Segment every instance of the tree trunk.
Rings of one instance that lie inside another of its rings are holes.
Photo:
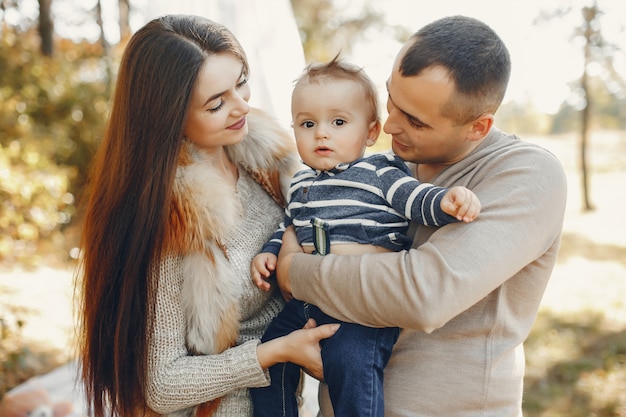
[[[52,0],[39,0],[39,31],[41,39],[41,53],[45,56],[52,56],[53,52],[53,25],[51,15],[51,4]]]
[[[105,84],[106,88],[105,95],[109,96],[112,89],[113,80],[113,76],[112,61],[110,58],[110,45],[106,38],[105,33],[103,20],[102,15],[102,9],[101,0],[97,0],[95,11],[96,13],[96,20],[100,30],[100,41],[103,51],[103,62],[105,65],[107,75]]]
[[[587,148],[589,128],[589,123],[591,108],[591,99],[588,86],[588,75],[585,68],[582,78],[581,83],[586,102],[581,112],[580,160],[582,186],[583,206],[583,211],[592,211],[594,208],[590,201],[589,178],[587,163]]]
[[[597,8],[583,8],[584,26],[584,35],[585,39],[583,71],[581,79],[581,86],[584,96],[585,104],[581,112],[581,131],[580,154],[583,206],[583,211],[590,211],[595,209],[590,201],[589,180],[589,173],[587,163],[587,147],[589,131],[592,102],[587,69],[591,61],[591,54],[593,30],[592,23],[595,19],[597,15]]]
[[[102,15],[102,11],[101,0],[98,0],[96,4],[96,20],[100,30],[100,42],[102,46],[105,57],[109,55],[109,44],[106,39],[105,34],[103,20]]]

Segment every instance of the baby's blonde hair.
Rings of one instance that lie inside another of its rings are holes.
[[[375,85],[362,68],[348,62],[341,60],[338,53],[330,62],[324,63],[313,63],[308,65],[295,83],[295,89],[300,82],[319,82],[324,79],[343,80],[353,81],[362,86],[367,101],[368,101],[371,112],[371,121],[378,121],[380,116],[378,96]]]

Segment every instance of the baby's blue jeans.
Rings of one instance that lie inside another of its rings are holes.
[[[287,303],[285,307],[272,322],[262,338],[263,342],[288,334],[303,327],[309,318],[315,319],[318,325],[330,323],[341,323],[340,328],[332,337],[321,341],[321,352],[323,363],[325,381],[328,385],[330,397],[336,417],[383,417],[384,411],[383,386],[383,372],[399,334],[399,328],[373,328],[337,320],[327,315],[314,305],[293,299]],[[298,408],[296,395],[300,380],[300,367],[292,363],[279,363],[269,368],[271,379],[271,385],[267,387],[250,389],[255,417],[298,417]]]

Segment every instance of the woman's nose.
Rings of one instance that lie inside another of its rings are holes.
[[[248,102],[249,98],[249,96],[241,95],[237,94],[236,97],[237,99],[236,104],[234,107],[235,112],[239,113],[243,115],[247,114],[250,110],[250,106]]]

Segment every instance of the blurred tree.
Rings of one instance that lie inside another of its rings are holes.
[[[622,89],[608,88],[607,84],[601,79],[597,77],[590,77],[588,82],[590,94],[594,99],[593,120],[592,129],[597,128],[613,130],[626,130],[626,89]],[[566,100],[561,106],[558,112],[553,116],[551,129],[546,133],[553,134],[575,131],[580,131],[581,118],[580,115],[580,108],[583,104],[580,99],[577,95],[572,97],[572,100]],[[581,88],[578,81],[572,84],[572,92]]]
[[[130,7],[129,0],[118,0],[118,11],[120,31],[120,41],[125,42],[129,38],[131,34],[130,21],[129,17],[130,13]]]
[[[331,0],[310,1],[306,0],[291,0],[294,13],[299,29],[305,55],[307,62],[323,62],[328,61],[341,51],[344,55],[349,53],[356,37],[361,36],[365,29],[375,27],[383,27],[384,20],[381,14],[373,9],[371,1],[361,1],[362,5],[356,16],[352,16],[345,10],[341,10],[339,2]]]
[[[100,42],[105,56],[108,56],[110,47],[105,35],[104,24],[102,13],[102,7],[101,0],[97,0],[95,8],[95,16],[97,24],[99,28],[100,34]]]
[[[552,117],[539,111],[530,101],[510,101],[503,104],[498,110],[495,116],[497,126],[508,132],[516,132],[527,135],[543,135],[547,134],[552,125]]]
[[[41,51],[44,56],[51,56],[53,52],[53,23],[51,13],[51,6],[52,0],[39,0],[39,30],[41,38]]]
[[[576,106],[568,101],[561,104],[559,111],[552,117],[552,125],[550,131],[547,133],[556,134],[579,130],[578,126],[580,125],[580,110],[576,108]]]
[[[601,46],[603,41],[602,36],[597,26],[599,26],[598,18],[601,13],[597,7],[597,2],[594,0],[592,7],[582,7],[582,13],[584,21],[582,26],[579,30],[579,35],[583,36],[585,41],[584,46],[584,65],[580,83],[585,103],[581,111],[581,136],[580,158],[582,179],[583,197],[583,209],[592,211],[593,207],[591,203],[589,193],[589,185],[587,161],[587,148],[590,118],[592,106],[592,97],[590,93],[589,76],[588,69],[592,59],[593,47]]]
[[[69,227],[76,212],[76,203],[85,180],[88,165],[94,149],[102,134],[108,104],[106,71],[101,59],[103,51],[99,43],[81,42],[77,44],[68,40],[56,39],[55,57],[42,56],[39,51],[39,35],[35,29],[25,30],[5,26],[0,34],[0,262],[5,264],[18,262],[28,265],[36,264],[41,256],[52,253],[65,255],[60,259],[68,259],[68,250],[77,243]]]
[[[590,69],[594,64],[599,71],[598,79],[607,84],[617,86],[617,90],[626,91],[626,83],[621,75],[615,69],[613,63],[614,54],[620,50],[617,46],[609,42],[604,36],[601,29],[601,17],[603,13],[599,7],[597,0],[592,0],[590,5],[581,7],[582,21],[580,26],[576,27],[573,36],[578,39],[582,40],[584,60],[581,77],[578,84],[574,87],[574,91],[579,97],[581,105],[579,110],[580,122],[580,162],[583,210],[588,211],[594,208],[590,198],[589,181],[589,173],[587,153],[592,114],[595,115],[594,101],[595,97],[594,92],[600,90],[594,87],[590,75]],[[560,18],[572,12],[575,8],[569,7],[550,12],[542,12],[536,20],[537,23],[543,23],[555,18]]]

